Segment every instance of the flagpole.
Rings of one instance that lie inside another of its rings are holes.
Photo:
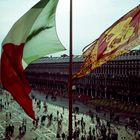
[[[68,87],[69,91],[68,89],[69,93],[69,129],[68,127],[69,135],[69,140],[72,140],[72,0],[70,0],[70,36],[69,40],[70,38],[69,43],[70,43],[69,46],[70,44],[69,49],[69,76]]]

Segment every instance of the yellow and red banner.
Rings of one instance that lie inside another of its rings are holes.
[[[113,59],[127,52],[131,49],[135,47],[140,44],[140,5],[137,6],[137,7],[133,9],[121,18],[110,27],[104,32],[101,35],[94,43],[90,45],[90,46],[87,50],[83,52],[84,60],[84,62],[80,68],[80,70],[72,76],[74,77],[72,78],[78,78],[84,76],[85,76],[91,72],[91,71],[100,66],[108,61]]]

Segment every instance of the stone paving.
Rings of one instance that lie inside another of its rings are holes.
[[[49,126],[48,124],[48,120],[46,120],[44,125],[42,126],[39,122],[39,127],[36,129],[32,129],[34,128],[32,122],[32,120],[25,114],[20,106],[14,101],[12,100],[11,102],[11,96],[4,95],[0,95],[0,99],[2,99],[6,101],[10,101],[10,102],[9,106],[0,112],[0,140],[4,140],[4,136],[5,128],[7,125],[12,124],[15,126],[15,129],[13,137],[12,136],[11,140],[57,140],[56,135],[58,131],[57,121],[53,121]],[[33,100],[33,104],[36,115],[40,117],[43,115],[47,115],[53,113],[53,116],[57,117],[57,111],[59,111],[59,113],[63,114],[63,117],[62,128],[61,132],[65,132],[65,134],[67,134],[68,124],[68,111],[67,107],[68,105],[68,101],[64,99],[60,99],[57,101],[53,101],[48,98],[47,103],[46,103],[48,107],[48,112],[46,113],[44,113],[44,111],[43,107],[44,101],[41,102],[42,109],[39,111],[39,110],[36,106],[35,100]],[[118,133],[118,140],[124,140],[124,136],[125,138],[125,140],[134,140],[135,138],[134,131],[128,128],[127,132],[124,127],[125,126],[111,124],[112,130]],[[89,130],[89,126],[93,127],[95,124],[91,122],[91,118],[87,115],[82,113],[78,113],[80,114],[77,114],[77,120],[80,120],[82,116],[83,117],[86,123],[86,130]],[[27,130],[25,135],[21,138],[19,138],[19,126],[21,126],[23,119],[26,119],[27,121]],[[74,105],[80,106],[84,109],[83,110],[82,112],[86,112],[90,109],[89,108],[79,103],[78,105],[78,103]],[[39,94],[35,93],[33,94],[37,96],[36,97],[42,99],[40,100],[45,100],[44,96],[42,95],[41,97]],[[8,113],[11,112],[12,116],[12,119],[6,118],[6,113]],[[102,123],[106,123],[106,120],[102,119]],[[63,112],[63,106],[65,106],[64,115]],[[94,121],[95,123],[95,119],[94,117]]]

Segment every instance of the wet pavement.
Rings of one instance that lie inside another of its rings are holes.
[[[26,115],[22,109],[15,101],[11,100],[11,96],[1,95],[0,94],[0,98],[4,101],[10,101],[10,102],[9,106],[8,106],[0,112],[0,140],[3,140],[4,138],[5,127],[10,124],[12,124],[15,126],[15,130],[13,136],[11,140],[38,140],[57,140],[56,135],[58,131],[58,125],[57,121],[54,120],[50,125],[49,122],[46,118],[46,120],[42,126],[40,122],[37,129],[34,129],[34,127],[32,123],[32,119],[31,119]],[[62,129],[61,127],[60,133],[64,132],[67,136],[68,130],[68,99],[64,98],[57,97],[56,101],[51,100],[51,96],[46,100],[46,95],[40,93],[36,91],[31,92],[36,98],[41,100],[41,109],[39,110],[36,105],[35,100],[33,100],[33,104],[35,112],[36,112],[36,116],[39,116],[40,118],[44,115],[50,115],[52,112],[55,119],[57,116],[57,111],[59,111],[59,114],[63,114]],[[93,127],[96,124],[91,121],[90,115],[86,115],[89,110],[93,111],[94,117],[94,121],[95,123],[95,116],[98,114],[102,119],[102,123],[106,123],[106,119],[107,121],[109,119],[109,115],[107,113],[105,120],[103,116],[104,113],[98,113],[91,107],[83,104],[79,102],[75,102],[73,105],[74,108],[75,106],[79,107],[79,109],[80,113],[76,115],[76,119],[79,120],[83,117],[86,123],[86,130],[89,130],[89,126]],[[111,124],[112,130],[118,133],[118,140],[123,140],[125,136],[125,140],[133,140],[135,136],[134,135],[135,131],[132,130],[128,128],[127,132],[124,127],[124,126],[117,124]],[[27,120],[27,125],[26,123],[27,129],[25,135],[22,136],[24,137],[19,138],[19,126],[21,126],[24,118],[25,119]],[[44,112],[43,105],[45,100],[46,102],[47,107],[48,107],[47,112]],[[6,113],[9,113],[10,111],[12,115],[11,119],[7,118],[6,117]],[[63,107],[65,107],[64,111],[64,115],[63,112]],[[123,124],[124,119],[123,117],[122,122]],[[75,129],[74,123],[73,121],[73,126]]]

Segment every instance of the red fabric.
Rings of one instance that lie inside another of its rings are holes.
[[[131,22],[129,24],[130,27],[128,28],[132,28],[132,26],[134,30],[132,35],[129,37],[128,41],[125,42],[120,45],[116,48],[114,49],[110,52],[106,53],[105,50],[106,50],[108,46],[106,40],[107,40],[106,35],[104,32],[99,38],[98,49],[97,58],[100,59],[100,58],[108,56],[114,53],[118,50],[124,47],[128,47],[126,46],[131,43],[133,41],[138,38],[139,34],[139,30],[140,18],[140,6],[138,5],[137,7],[133,9],[121,18],[106,30],[107,31],[111,30],[118,24],[122,21],[124,21],[128,19],[130,17],[132,18]],[[126,26],[126,32],[124,29],[123,29],[125,33],[125,35],[124,37],[122,33],[122,37],[117,36],[113,41],[114,41],[114,44],[118,44],[122,41],[123,42],[122,40],[123,38],[126,39],[126,35],[128,30]],[[114,37],[114,34],[111,34],[110,37],[111,39],[113,35]],[[134,47],[133,45],[132,47]],[[118,37],[120,38],[117,38]]]
[[[24,44],[19,45],[17,46],[13,44],[9,43],[10,44],[5,44],[3,47],[1,61],[1,79],[3,87],[8,91],[9,91],[14,98],[24,110],[32,119],[35,119],[35,115],[32,106],[32,101],[29,96],[31,89],[28,82],[25,77],[24,75],[24,71],[22,65],[22,59]]]

